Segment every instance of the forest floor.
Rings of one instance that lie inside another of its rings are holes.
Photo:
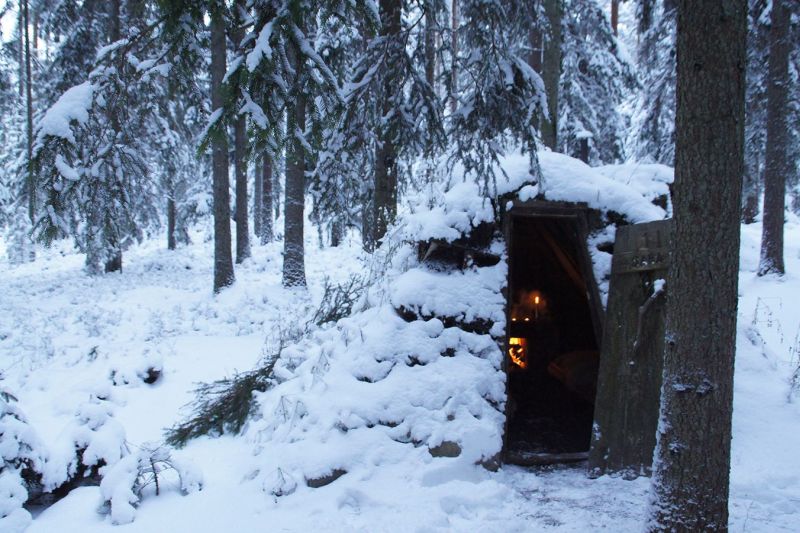
[[[91,279],[83,273],[83,257],[65,246],[42,251],[35,262],[18,267],[0,266],[0,367],[5,387],[17,395],[22,409],[44,443],[57,441],[88,394],[114,375],[118,385],[114,387],[115,418],[123,424],[130,446],[163,440],[163,431],[181,419],[197,385],[254,368],[261,358],[268,333],[311,312],[320,298],[325,275],[338,283],[366,267],[357,243],[320,250],[315,237],[307,240],[308,295],[281,288],[281,245],[254,246],[253,257],[236,268],[237,284],[217,297],[211,294],[212,245],[198,234],[193,244],[173,252],[164,251],[161,240],[146,241],[126,254],[124,272]],[[478,468],[421,479],[412,466],[377,469],[372,477],[305,491],[274,501],[253,479],[255,443],[239,436],[200,437],[178,453],[197,464],[206,481],[203,491],[183,497],[174,489],[143,499],[133,523],[119,527],[123,531],[348,531],[640,531],[647,513],[648,479],[630,481],[606,476],[590,481],[583,465],[534,470],[508,466],[493,474]],[[800,392],[790,402],[790,380],[800,356],[800,225],[795,218],[786,225],[787,275],[781,279],[756,277],[761,225],[743,227],[733,432],[731,493],[731,531],[796,532],[800,519]],[[115,530],[108,516],[97,513],[101,499],[98,487],[80,487],[46,510],[35,510],[30,532],[87,532]],[[163,375],[154,385],[146,385],[135,375],[153,364],[163,366]]]

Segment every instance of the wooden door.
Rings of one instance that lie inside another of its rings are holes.
[[[614,472],[630,478],[650,474],[655,441],[662,377],[664,342],[665,289],[673,221],[666,220],[621,227],[617,230],[601,352],[592,441],[589,457],[589,472],[592,477]]]

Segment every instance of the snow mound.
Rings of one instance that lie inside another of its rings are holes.
[[[390,298],[395,307],[409,310],[420,316],[429,317],[433,316],[451,318],[465,324],[474,324],[478,322],[486,322],[501,325],[505,323],[505,299],[500,290],[505,286],[507,271],[506,265],[503,261],[498,266],[444,273],[415,268],[404,273],[393,283]]]
[[[391,305],[385,304],[353,315],[285,349],[275,365],[276,386],[258,395],[260,419],[252,425],[247,435],[258,445],[262,489],[276,497],[293,493],[301,486],[321,487],[343,476],[369,476],[376,467],[400,464],[428,464],[434,461],[452,461],[470,469],[479,464],[494,468],[502,446],[505,394],[505,373],[501,370],[502,354],[492,335],[468,331],[460,322],[480,318],[494,323],[494,333],[502,333],[504,322],[499,294],[505,282],[505,262],[495,267],[475,268],[450,278],[446,275],[428,271],[421,265],[400,276],[390,287]],[[398,307],[428,312],[430,316],[398,315]],[[457,320],[447,326],[439,314]],[[491,298],[481,303],[481,294]]]

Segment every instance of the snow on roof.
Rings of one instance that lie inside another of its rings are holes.
[[[538,156],[542,180],[539,184],[531,174],[528,156],[516,151],[503,158],[500,165],[506,175],[498,178],[495,188],[497,197],[515,197],[523,202],[541,195],[545,200],[584,203],[590,207],[605,212],[612,211],[621,214],[632,223],[648,222],[665,218],[668,212],[651,202],[668,193],[668,185],[672,180],[672,170],[662,165],[629,164],[592,167],[575,158],[555,152],[539,151]],[[443,239],[449,242],[458,239],[482,222],[492,221],[494,216],[491,202],[474,180],[463,180],[463,167],[456,165],[449,174],[455,185],[444,191],[436,191],[428,201],[433,207],[423,206],[405,217],[405,237],[411,240]]]

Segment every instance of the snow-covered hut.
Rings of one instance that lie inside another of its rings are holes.
[[[511,156],[503,162],[506,178],[498,181],[491,199],[472,180],[459,180],[404,217],[384,248],[393,247],[392,260],[370,292],[366,309],[285,349],[274,368],[278,385],[259,395],[262,417],[249,431],[261,443],[265,489],[277,495],[291,493],[299,486],[317,487],[335,480],[375,475],[376,468],[391,472],[391,465],[412,464],[423,485],[448,460],[460,472],[480,464],[491,470],[506,461],[525,463],[586,458],[592,433],[596,384],[616,229],[621,226],[666,219],[671,169],[656,165],[593,168],[563,154],[539,153],[541,177],[531,177],[526,156]]]

